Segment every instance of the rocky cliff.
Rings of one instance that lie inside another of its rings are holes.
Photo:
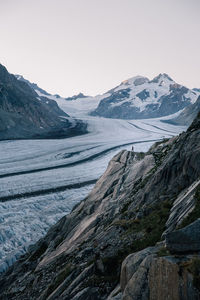
[[[42,138],[56,138],[72,136],[78,134],[82,134],[86,132],[86,124],[80,121],[73,120],[59,108],[56,102],[48,98],[38,96],[34,89],[24,81],[18,79],[13,75],[9,74],[4,66],[0,65],[0,140],[11,139]]]
[[[50,229],[46,236],[29,248],[28,253],[22,257],[0,278],[0,299],[71,299],[75,300],[88,299],[150,299],[154,300],[167,299],[200,299],[200,246],[199,242],[200,192],[200,113],[187,131],[174,138],[157,143],[146,153],[137,153],[123,150],[111,160],[106,171],[96,184],[94,188],[84,201],[77,205],[70,214],[64,217]]]

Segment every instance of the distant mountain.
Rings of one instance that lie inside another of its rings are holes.
[[[80,93],[71,97],[65,98],[65,100],[70,101],[71,101],[83,98],[87,98],[89,97],[83,94],[84,93]]]
[[[32,86],[22,77],[20,78],[10,74],[4,66],[0,65],[0,140],[11,139],[43,138],[57,138],[70,136],[72,135],[84,133],[86,130],[86,125],[79,121],[71,120],[71,118],[59,108],[56,102],[43,96],[39,97]],[[43,90],[43,95],[48,96],[48,94]]]
[[[200,89],[198,88],[194,88],[193,91],[198,92],[200,93]]]
[[[197,115],[200,110],[200,95],[197,100],[194,104],[191,104],[184,109],[180,114],[180,115],[172,119],[167,120],[163,120],[163,122],[169,123],[177,125],[185,126],[189,126]]]
[[[191,104],[195,102],[200,94],[200,90],[196,89],[191,90],[184,86],[178,84],[166,74],[160,74],[152,80],[150,80],[146,77],[138,76],[132,78],[124,81],[118,86],[112,89],[106,93],[104,98],[100,102],[98,106],[91,114],[95,116],[100,116],[110,118],[133,119],[152,118],[166,116],[175,113]]]
[[[57,99],[61,98],[61,96],[57,94],[53,95],[49,93],[45,90],[41,88],[35,83],[33,83],[26,79],[21,75],[17,75],[16,73],[15,77],[19,80],[25,82],[33,89],[34,89],[36,93],[40,95],[53,97]],[[68,101],[71,101],[83,98],[87,98],[89,97],[83,94],[84,93],[80,93],[71,97],[63,98],[64,99]]]

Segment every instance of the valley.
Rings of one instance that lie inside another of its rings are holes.
[[[64,111],[69,112],[71,116],[81,119],[88,124],[88,129],[89,133],[84,135],[65,139],[49,140],[32,140],[0,141],[0,208],[1,212],[0,223],[1,228],[0,241],[0,272],[4,271],[10,265],[23,253],[26,251],[29,245],[34,243],[46,233],[48,229],[62,217],[70,212],[74,205],[80,202],[92,189],[96,181],[104,172],[110,159],[122,149],[131,150],[133,145],[135,151],[147,151],[152,144],[158,140],[176,135],[186,128],[182,126],[176,126],[164,123],[158,119],[130,120],[108,119],[97,117],[88,116],[87,112],[94,103],[88,102],[87,111],[82,109],[84,99],[72,102],[61,99],[56,100],[59,105]]]

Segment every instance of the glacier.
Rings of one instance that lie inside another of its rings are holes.
[[[74,117],[84,120],[88,125],[88,134],[65,139],[51,140],[26,140],[4,141],[0,142],[0,272],[4,272],[17,259],[26,252],[29,246],[34,243],[46,233],[50,227],[66,214],[91,191],[96,181],[104,172],[110,159],[121,149],[131,150],[133,145],[135,151],[147,151],[152,144],[156,141],[176,135],[186,129],[184,126],[176,126],[161,122],[161,119],[130,120],[110,119],[89,116],[89,111],[99,104],[101,96],[93,102],[91,97],[70,101],[50,95],[54,98],[62,109]]]

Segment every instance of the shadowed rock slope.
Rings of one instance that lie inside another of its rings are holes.
[[[198,97],[198,98],[194,104],[191,104],[183,110],[179,116],[175,118],[167,120],[163,120],[163,122],[174,124],[174,125],[189,126],[197,115],[200,110],[200,97]]]
[[[82,121],[73,120],[65,113],[60,109],[55,101],[43,97],[39,97],[35,91],[27,83],[17,79],[14,75],[9,74],[4,66],[0,65],[0,140],[11,139],[41,138],[56,138],[72,136],[78,134],[82,134],[86,132],[86,125],[81,122]]]
[[[64,217],[50,229],[46,236],[29,248],[29,252],[17,262],[1,277],[0,286],[1,299],[80,299],[146,299],[158,300],[163,299],[199,299],[200,276],[199,235],[199,224],[192,225],[200,216],[200,116],[199,114],[187,131],[174,138],[157,143],[146,153],[136,153],[128,151],[122,151],[111,160],[106,171],[96,184],[94,188],[84,201],[77,205],[70,214]],[[169,236],[178,230],[183,230],[175,236]],[[196,246],[188,248],[189,242],[186,238]],[[195,226],[191,229],[180,229],[187,226]],[[179,248],[185,249],[180,253]],[[188,237],[194,233],[194,237]],[[183,240],[185,244],[181,247]]]

